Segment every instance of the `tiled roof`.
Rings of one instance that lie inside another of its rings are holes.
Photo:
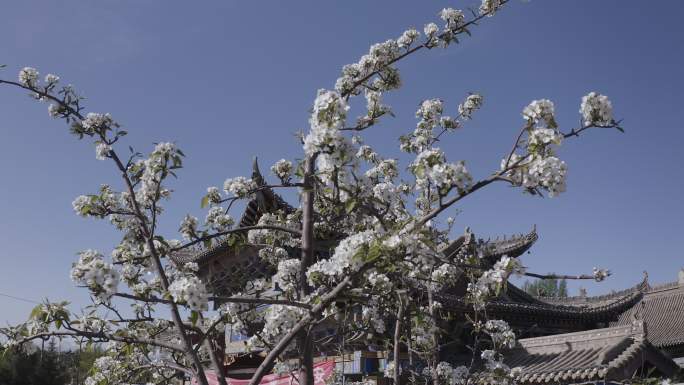
[[[487,303],[487,311],[507,319],[522,317],[533,317],[542,319],[569,320],[600,322],[607,322],[617,318],[621,313],[626,311],[640,301],[642,296],[642,292],[633,292],[617,298],[610,302],[602,303],[596,306],[572,306],[552,304],[532,300],[528,302],[507,298]],[[464,301],[461,295],[437,294],[438,300],[448,307],[466,310],[470,308]],[[508,291],[518,292],[522,291],[509,283]]]
[[[527,234],[523,234],[515,235],[507,239],[504,237],[503,239],[487,240],[488,241],[480,240],[477,246],[481,258],[485,258],[490,260],[490,262],[494,263],[503,256],[506,255],[510,257],[518,257],[531,248],[531,247],[538,239],[538,235],[535,227]]]
[[[621,380],[628,379],[647,362],[664,375],[671,376],[677,372],[679,368],[673,361],[651,345],[647,338],[646,330],[642,321],[636,321],[631,324],[582,332],[563,334],[518,340],[518,346],[506,354],[505,361],[510,367],[519,367],[523,370],[516,380],[519,384],[563,384],[604,380]]]
[[[600,306],[601,304],[613,302],[614,300],[636,292],[647,292],[650,288],[647,275],[645,275],[643,280],[631,288],[603,295],[595,296],[585,296],[559,297],[531,296],[539,301],[552,304],[575,306],[585,306],[589,307],[594,306]]]
[[[634,319],[641,319],[647,323],[649,339],[654,346],[665,348],[680,345],[684,345],[684,285],[680,285],[676,282],[666,284],[652,287],[644,293],[643,299],[639,303],[622,313],[615,325],[625,325],[630,323]]]

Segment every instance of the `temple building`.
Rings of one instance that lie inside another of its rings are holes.
[[[563,298],[550,298],[531,295],[509,282],[506,291],[496,300],[487,304],[486,311],[490,318],[507,320],[518,336],[517,346],[506,353],[504,361],[511,367],[521,367],[522,371],[516,381],[521,384],[566,384],[605,381],[624,381],[637,377],[656,376],[671,377],[677,375],[684,366],[684,269],[676,281],[660,285],[650,285],[647,274],[642,281],[628,289],[601,296],[582,296]],[[237,247],[228,239],[207,249],[184,251],[171,257],[176,264],[195,262],[200,266],[199,274],[215,296],[228,296],[242,290],[247,282],[256,278],[271,277],[274,269],[259,258],[257,246],[245,245]],[[353,380],[369,378],[384,382],[383,371],[391,353],[362,334],[346,339],[343,352],[327,350],[326,343],[339,345],[336,324],[324,323],[313,331],[319,355],[315,361],[334,360],[338,371]],[[463,301],[464,287],[456,287],[436,295],[436,299],[443,305],[443,309],[453,313],[452,321],[439,326],[449,333],[451,344],[440,353],[442,359],[453,363],[468,362],[466,342],[470,339],[470,330],[462,329],[462,319],[473,309]],[[246,350],[243,336],[227,328],[222,346],[226,376],[237,378],[249,378],[263,358],[260,353]],[[534,229],[530,233],[497,240],[476,240],[475,245],[482,260],[493,265],[501,256],[517,257],[529,250],[539,237]],[[240,222],[240,227],[256,225],[262,213],[281,211],[290,212],[294,209],[270,189],[263,189],[248,203]],[[462,239],[445,249],[445,254],[456,252]],[[263,181],[255,165],[254,180]],[[403,353],[399,361],[408,362],[408,353]],[[330,244],[321,247],[331,248]]]

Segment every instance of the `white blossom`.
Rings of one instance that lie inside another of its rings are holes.
[[[229,228],[234,224],[234,220],[230,215],[226,213],[224,208],[219,206],[215,206],[210,208],[206,216],[204,225],[218,232],[227,230]]]
[[[273,282],[278,284],[281,289],[287,293],[293,293],[296,291],[299,284],[299,277],[300,261],[297,259],[287,259],[279,262],[278,264],[277,271],[273,278]]]
[[[473,112],[477,110],[482,106],[483,102],[483,96],[478,94],[470,94],[463,103],[459,104],[458,109],[459,113],[463,119],[471,119]]]
[[[59,82],[59,76],[52,74],[47,74],[45,77],[45,83],[50,84],[55,84]]]
[[[493,16],[493,15],[501,6],[501,0],[482,0],[482,2],[479,8],[479,11],[481,15],[487,14],[487,16]]]
[[[593,269],[593,275],[594,279],[598,282],[600,282],[606,279],[611,274],[609,270],[595,267]]]
[[[425,25],[424,30],[424,34],[429,38],[436,34],[439,30],[439,27],[434,23],[429,23]]]
[[[224,183],[224,189],[227,193],[231,193],[239,198],[243,198],[247,197],[254,198],[254,193],[258,186],[252,179],[248,179],[244,177],[236,177],[227,179]]]
[[[554,103],[547,99],[533,100],[529,105],[524,108],[522,114],[525,119],[536,123],[542,120],[546,123],[547,127],[552,128],[556,127],[554,112]]]
[[[288,259],[289,257],[287,250],[281,247],[267,247],[260,249],[258,253],[259,257],[273,264],[277,265],[281,260]]]
[[[179,229],[179,231],[182,235],[184,239],[189,240],[195,239],[193,238],[197,236],[197,231],[198,219],[195,217],[187,214],[181,222]]]
[[[321,260],[310,266],[306,273],[309,281],[313,286],[319,276],[334,278],[341,276],[346,271],[354,271],[360,267],[363,261],[354,257],[363,247],[367,247],[375,238],[374,231],[368,230],[350,236],[340,241],[333,254],[330,258]]]
[[[206,196],[209,202],[215,204],[219,204],[221,201],[221,196],[218,188],[214,186],[212,186],[207,188],[207,194]]]
[[[565,162],[553,156],[544,158],[536,157],[530,163],[528,172],[523,181],[523,185],[527,187],[540,187],[547,190],[550,197],[554,197],[566,191],[566,178],[567,168]]]
[[[119,282],[119,273],[112,265],[105,262],[103,255],[94,250],[87,250],[79,253],[79,260],[72,265],[71,275],[71,279],[75,282],[89,287],[97,297],[103,300],[108,300],[112,295],[116,293]]]
[[[446,285],[458,276],[459,272],[458,268],[450,264],[444,263],[434,270],[431,275],[431,279],[434,285],[436,285],[440,288]]]
[[[583,123],[586,127],[593,124],[600,125],[605,125],[609,124],[613,121],[612,104],[608,97],[591,91],[590,93],[582,97],[580,111],[579,111],[582,116]]]
[[[439,118],[443,112],[443,102],[439,99],[429,99],[423,101],[420,106],[416,113],[416,116],[428,122],[436,122]]]
[[[440,17],[446,24],[446,28],[450,30],[455,30],[460,27],[463,23],[465,18],[463,12],[459,10],[451,8],[444,8],[440,13]]]
[[[338,92],[322,89],[320,89],[314,102],[312,113],[309,121],[310,125],[310,131],[304,140],[304,149],[306,153],[310,155],[317,152],[330,152],[335,150],[343,140],[339,130],[345,122],[348,105]]]
[[[182,276],[175,280],[170,284],[168,289],[170,294],[176,303],[185,303],[191,310],[198,311],[208,310],[208,296],[206,287],[200,279],[194,276]]]
[[[492,339],[495,345],[500,348],[514,348],[516,341],[516,337],[514,333],[511,329],[507,322],[503,320],[488,320],[485,324],[484,330]]]
[[[106,160],[109,155],[112,149],[111,146],[106,143],[101,142],[96,145],[96,159],[99,160]]]
[[[90,132],[93,132],[97,130],[108,128],[115,125],[114,121],[110,114],[92,113],[88,113],[85,118],[81,123],[84,129]]]
[[[403,34],[397,39],[397,43],[399,47],[404,48],[408,48],[420,37],[420,33],[416,29],[412,28],[403,32]]]
[[[48,107],[48,112],[50,117],[56,118],[60,116],[60,114],[64,111],[61,105],[51,103]]]
[[[35,68],[29,67],[24,67],[19,73],[18,78],[20,83],[28,87],[35,87],[37,84],[39,73]]]
[[[72,206],[77,215],[82,216],[86,216],[87,214],[87,208],[92,202],[90,197],[85,195],[80,195],[72,202]]]
[[[293,167],[292,162],[284,159],[281,159],[274,164],[271,168],[271,172],[283,181],[287,181],[290,179]]]

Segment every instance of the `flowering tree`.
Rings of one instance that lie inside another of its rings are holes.
[[[174,143],[158,143],[147,156],[134,151],[124,156],[117,147],[120,138],[127,134],[109,114],[86,112],[80,96],[72,86],[60,86],[59,77],[49,74],[41,82],[37,69],[22,68],[18,81],[0,80],[0,84],[26,89],[37,100],[49,103],[49,116],[66,120],[74,136],[94,142],[96,159],[111,162],[122,178],[120,187],[104,185],[97,192],[77,197],[72,204],[77,215],[109,220],[124,236],[108,258],[94,249],[82,251],[72,268],[71,279],[91,292],[93,303],[84,314],[73,314],[64,303],[44,303],[35,308],[28,322],[1,330],[10,345],[54,337],[107,343],[107,355],[97,360],[90,384],[130,383],[151,375],[155,383],[166,383],[180,371],[208,384],[199,351],[205,345],[213,367],[219,367],[221,359],[214,355],[213,336],[226,325],[252,335],[247,345],[264,349],[268,354],[250,381],[253,385],[287,357],[299,357],[300,383],[313,384],[312,366],[314,351],[311,329],[331,317],[342,321],[348,309],[360,310],[362,316],[339,333],[365,331],[384,339],[398,358],[400,345],[410,346],[412,353],[428,367],[422,372],[409,368],[412,380],[432,381],[433,385],[513,380],[516,373],[503,363],[501,351],[515,345],[515,336],[507,322],[485,317],[486,303],[502,292],[511,273],[553,279],[526,271],[518,259],[503,256],[492,267],[482,263],[473,234],[468,230],[454,242],[449,240],[454,221],[443,217],[464,198],[497,181],[522,188],[527,194],[556,196],[565,191],[566,164],[556,156],[555,149],[565,141],[593,128],[621,128],[612,115],[612,105],[606,96],[592,92],[581,98],[581,126],[562,132],[555,118],[553,102],[543,99],[532,101],[522,112],[522,125],[509,151],[503,153],[498,168],[478,181],[470,174],[464,161],[452,162],[437,145],[440,137],[462,130],[485,101],[480,94],[468,94],[449,116],[443,100],[426,98],[417,109],[417,128],[399,138],[399,150],[414,156],[403,174],[397,160],[380,154],[363,142],[362,134],[393,112],[381,96],[402,87],[398,61],[415,53],[447,48],[471,33],[470,29],[505,6],[508,0],[485,0],[468,18],[461,10],[449,8],[440,11],[441,26],[430,22],[421,32],[409,28],[398,38],[374,45],[357,62],[344,66],[334,88],[318,90],[313,104],[309,132],[301,137],[304,155],[299,161],[280,160],[271,167],[276,183],[242,177],[227,179],[221,189],[209,186],[201,204],[208,209],[204,223],[189,215],[182,220],[179,231],[183,241],[165,237],[157,232],[163,201],[171,197],[166,181],[182,167],[184,154]],[[242,292],[219,299],[223,304],[217,312],[208,312],[208,302],[214,300],[193,263],[178,265],[171,262],[169,256],[201,244],[208,246],[230,238],[259,247],[258,257],[276,268],[274,276],[251,282]],[[441,306],[436,295],[461,281],[468,285],[461,299],[473,312],[466,322],[475,332],[471,364],[456,367],[440,360]],[[256,225],[239,227],[230,214],[234,202],[253,198],[261,191],[288,188],[299,190],[300,208],[263,214]],[[365,97],[366,107],[355,120],[348,119],[351,98]],[[609,272],[597,268],[593,273],[569,278],[603,280]],[[386,372],[398,383],[401,367],[391,362]],[[112,298],[131,302],[130,310],[118,309]],[[280,287],[277,297],[269,287]],[[104,308],[114,317],[102,317]],[[219,382],[227,383],[219,369]]]

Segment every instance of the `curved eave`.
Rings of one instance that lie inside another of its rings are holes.
[[[570,320],[600,322],[609,321],[613,319],[638,302],[644,295],[640,292],[630,294],[611,303],[595,307],[582,307],[551,305],[542,303],[523,303],[499,301],[490,302],[486,306],[486,310],[491,313],[508,318],[530,317],[547,319],[552,318],[560,320]],[[463,311],[472,311],[472,307],[463,300],[461,297],[442,294],[438,296],[438,300],[444,303],[446,306]]]
[[[482,257],[494,262],[504,255],[511,257],[517,257],[529,250],[538,239],[538,235],[535,227],[527,234],[520,234],[507,239],[500,239],[484,241],[478,247]]]
[[[646,293],[651,291],[652,289],[648,282],[648,277],[646,275],[643,280],[632,287],[617,292],[596,296],[586,296],[560,297],[553,297],[535,296],[525,293],[529,300],[540,303],[545,303],[554,305],[558,305],[582,307],[593,307],[612,302],[631,294],[639,292]]]

